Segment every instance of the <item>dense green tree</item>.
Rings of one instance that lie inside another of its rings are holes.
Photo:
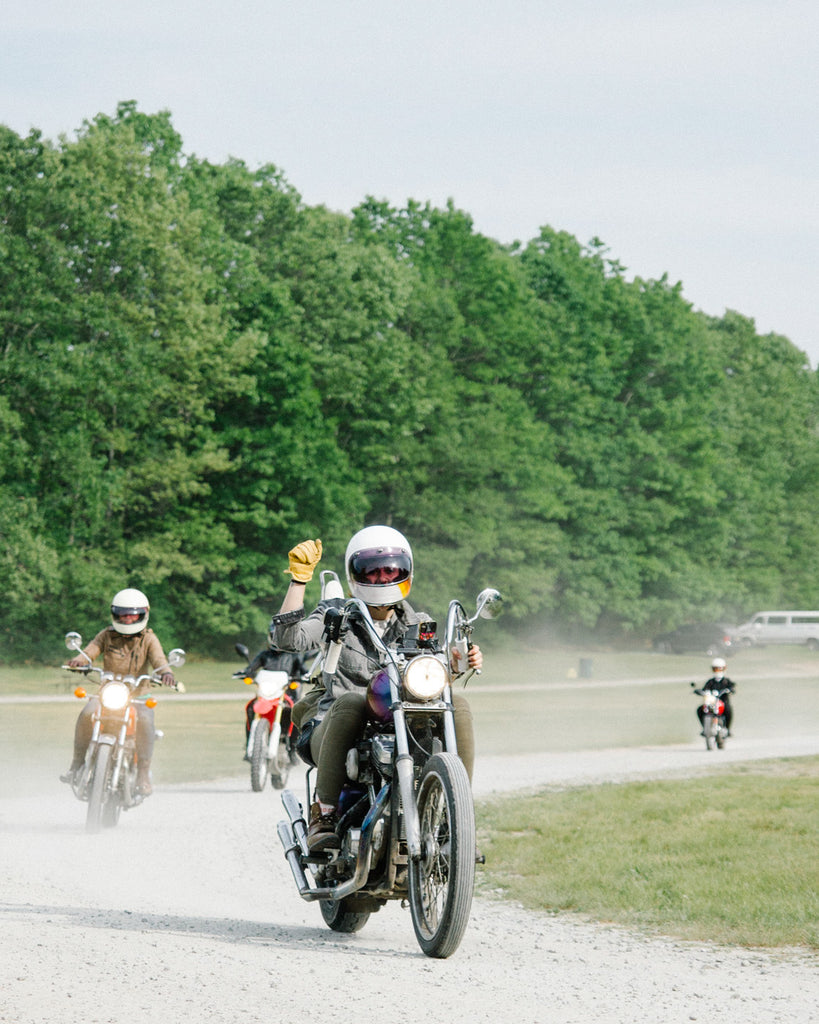
[[[133,582],[149,592],[164,639],[203,652],[223,650],[240,635],[255,643],[281,598],[286,550],[304,536],[323,537],[326,567],[341,570],[345,539],[365,522],[387,521],[409,534],[418,560],[414,598],[440,618],[448,600],[494,584],[506,594],[510,622],[550,622],[566,630],[649,631],[687,617],[747,614],[760,604],[816,604],[818,533],[815,515],[819,461],[817,376],[787,338],[757,335],[753,322],[734,312],[717,319],[696,312],[668,279],[633,280],[597,239],[588,244],[547,227],[526,244],[507,247],[476,232],[467,212],[410,201],[402,210],[369,197],[348,216],[308,206],[273,164],[252,171],[237,159],[218,166],[186,154],[168,113],[144,114],[130,101],[55,143],[0,127],[0,580],[6,599],[0,623],[0,656],[53,656],[60,643],[53,624],[96,629],[112,590]]]

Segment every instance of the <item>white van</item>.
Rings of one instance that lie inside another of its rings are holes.
[[[733,635],[736,644],[747,646],[774,644],[805,644],[813,650],[819,649],[819,611],[764,611],[754,614],[750,620],[737,628]]]

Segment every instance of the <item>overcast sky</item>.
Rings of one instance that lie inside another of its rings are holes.
[[[234,0],[4,0],[0,25],[0,121],[24,136],[33,126],[53,141],[100,113],[113,114],[122,100],[135,100],[145,113],[168,109],[186,151],[219,163],[233,155],[251,166],[274,163],[307,203],[347,212],[369,194],[402,206],[408,198],[443,206],[449,198],[473,217],[475,229],[500,241],[529,240],[547,223],[587,242],[597,235],[632,276],[678,280],[693,307],[720,317],[728,307],[754,319],[758,331],[785,334],[817,364],[819,351],[819,3],[813,0]]]

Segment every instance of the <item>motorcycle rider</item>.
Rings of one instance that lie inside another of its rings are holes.
[[[735,692],[735,683],[725,675],[727,666],[725,659],[716,656],[711,663],[712,675],[700,688],[693,691],[700,696],[706,691],[713,691],[719,693],[724,690],[729,691],[721,695],[724,705],[724,720],[728,735],[731,736],[731,726],[733,715],[733,709],[729,698],[731,693]],[[704,726],[704,712],[701,704],[697,709],[697,713],[702,730]]]
[[[117,674],[137,676],[147,671],[147,666],[161,671],[161,684],[175,687],[175,679],[158,637],[147,625],[150,608],[148,599],[142,591],[130,587],[116,593],[111,602],[111,625],[105,627],[74,657],[67,663],[69,667],[79,669],[88,666],[102,653],[103,669]],[[154,712],[142,702],[136,702],[136,747],[138,760],[137,791],[145,797],[152,793],[152,785],[150,768],[155,737]],[[91,696],[78,717],[75,728],[73,758],[69,770],[59,778],[70,784],[83,765],[93,729],[92,716],[99,707],[99,697]],[[145,681],[134,693],[142,695],[149,691],[150,685]]]
[[[372,675],[382,663],[382,656],[361,624],[361,614],[353,610],[335,675],[325,677],[325,688],[316,705],[308,696],[294,708],[293,721],[309,734],[309,753],[317,767],[316,786],[317,801],[311,806],[307,842],[312,852],[340,846],[335,831],[337,802],[346,778],[345,761],[348,749],[354,746],[366,723],[366,689]],[[351,538],[344,557],[349,592],[366,605],[375,627],[387,643],[397,641],[429,615],[416,612],[406,600],[413,582],[413,558],[409,543],[398,530],[377,524],[360,530]],[[281,648],[298,651],[316,648],[321,643],[326,603],[321,603],[307,616],[304,610],[304,590],[321,558],[321,540],[307,540],[295,546],[288,554],[291,580],[279,613],[271,620],[271,641]],[[474,758],[474,737],[471,711],[465,697],[453,695],[457,750],[471,781]],[[484,657],[476,644],[468,652],[468,668],[480,670]]]

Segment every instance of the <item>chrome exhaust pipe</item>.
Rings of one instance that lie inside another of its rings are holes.
[[[359,841],[359,851],[353,878],[332,887],[312,887],[303,868],[299,851],[307,858],[309,853],[306,840],[306,826],[300,805],[291,791],[283,790],[282,800],[291,822],[280,821],[276,829],[300,895],[306,901],[326,900],[339,901],[360,889],[366,881],[370,870],[373,854],[372,841],[375,824],[382,816],[390,798],[390,788],[387,784],[380,791],[362,826]]]

